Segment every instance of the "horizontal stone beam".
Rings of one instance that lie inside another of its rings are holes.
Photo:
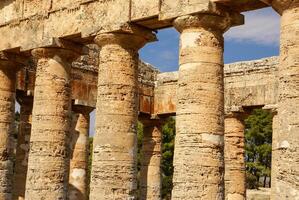
[[[51,46],[55,45],[55,38],[62,38],[80,42],[85,42],[91,40],[95,35],[99,33],[124,30],[128,31],[124,25],[131,22],[141,25],[150,29],[158,29],[172,26],[172,20],[177,17],[183,15],[197,13],[204,13],[208,12],[221,15],[222,13],[215,4],[210,0],[187,1],[177,0],[62,0],[54,0],[50,1],[38,0],[6,0],[0,2],[0,51],[7,50],[27,51],[35,48]],[[239,7],[250,5],[247,9],[260,7],[258,0],[254,0],[250,2],[236,4],[231,1],[231,4]],[[227,6],[233,10],[229,3]],[[236,21],[236,25],[241,22]]]
[[[278,99],[278,77],[277,73],[278,59],[277,57],[272,57],[259,60],[234,63],[225,65],[224,71],[225,71],[224,85],[225,89],[225,111],[240,111],[239,109],[243,107],[252,107],[276,104]],[[178,77],[178,72],[170,72],[158,74],[155,90],[155,94],[154,115],[175,115],[177,102],[176,101],[176,92]]]

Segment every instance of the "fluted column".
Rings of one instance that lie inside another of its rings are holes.
[[[162,184],[161,179],[161,162],[162,154],[161,156],[162,140],[162,123],[158,120],[145,120],[147,121],[142,121],[144,126],[143,132],[142,151],[141,149],[142,157],[141,161],[140,180],[140,200],[161,200],[162,196],[161,195]]]
[[[70,151],[70,164],[69,183],[68,200],[87,200],[87,195],[88,189],[87,191],[88,181],[87,172],[88,168],[89,148],[89,133],[90,117],[89,115],[92,110],[92,108],[84,106],[73,105],[73,110],[71,134]]]
[[[29,146],[31,131],[31,119],[32,115],[33,97],[29,96],[22,96],[18,98],[18,101],[20,105],[20,116],[19,129],[17,141],[17,145],[15,163],[14,171],[13,188],[13,200],[24,200],[25,198],[25,191],[26,179],[28,163]]]
[[[6,60],[5,56],[0,53],[0,200],[11,200],[12,198],[13,160],[12,159],[13,151],[13,147],[11,139],[14,132],[15,119],[15,115],[16,81],[16,77],[17,67],[16,63]]]
[[[67,194],[68,182],[69,158],[68,153],[71,107],[71,80],[70,73],[72,60],[80,54],[72,50],[64,48],[40,48],[32,51],[33,56],[38,58],[34,96],[31,137],[30,142],[30,148],[25,196],[27,200],[38,200],[36,199],[52,200],[56,199],[62,200],[66,199]],[[77,47],[73,49],[80,51]]]
[[[246,176],[245,153],[245,135],[244,131],[245,129],[244,124],[243,117],[241,113],[235,113],[231,112],[231,113],[226,114],[225,121],[224,147],[225,169],[225,174],[224,178],[225,182],[225,200],[246,200]]]
[[[90,200],[114,199],[136,199],[137,189],[137,141],[136,132],[138,108],[138,87],[137,80],[138,74],[137,70],[138,64],[138,50],[149,40],[154,39],[152,33],[136,28],[131,32],[127,33],[120,32],[116,33],[100,34],[96,37],[95,42],[101,47],[100,56],[97,104],[96,119],[96,133],[94,137],[92,170],[91,175]]]
[[[298,179],[299,175],[299,108],[299,27],[299,0],[264,0],[272,5],[274,9],[278,11],[281,15],[280,58],[280,62],[278,70],[279,78],[279,87],[278,91],[279,95],[278,102],[278,131],[274,139],[273,146],[272,169],[274,169],[271,179],[272,179],[272,189],[271,191],[273,200],[290,199],[295,199],[299,197],[299,183]]]
[[[224,44],[223,33],[233,24],[232,19],[227,12],[225,16],[221,16],[206,14],[200,14],[192,16],[184,16],[177,18],[174,22],[175,28],[181,33],[180,38],[180,62],[177,95],[177,107],[175,149],[174,156],[174,171],[172,199],[222,199],[224,196],[224,182],[223,178],[224,172],[223,138],[224,130],[224,110],[223,59],[223,48]]]

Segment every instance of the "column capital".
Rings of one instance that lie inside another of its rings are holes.
[[[18,92],[17,90],[16,98],[17,102],[22,106],[23,105],[27,105],[32,107],[33,105],[33,96],[29,96],[23,93],[24,92]]]
[[[242,106],[233,106],[231,107],[226,109],[225,112],[225,118],[237,118],[241,120],[242,120],[246,117],[246,113],[243,108]]]
[[[61,39],[54,39],[52,44],[51,46],[38,48],[32,50],[31,53],[34,57],[39,58],[52,58],[56,56],[58,56],[62,58],[64,58],[69,61],[72,60],[74,60],[85,52],[85,48],[84,45]]]
[[[87,106],[81,105],[72,105],[72,111],[76,113],[85,114],[90,114],[94,109],[95,108]]]
[[[263,2],[273,7],[273,9],[277,11],[281,16],[283,12],[288,9],[299,7],[299,1],[297,0],[260,0]]]
[[[155,34],[151,31],[153,30],[145,29],[145,28],[130,24],[127,24],[122,27],[122,30],[117,32],[103,33],[98,34],[95,38],[95,43],[100,47],[111,44],[116,44],[120,45],[125,48],[131,48],[137,50],[141,48],[148,42],[152,42],[157,40]]]
[[[187,15],[176,18],[173,23],[175,28],[180,32],[184,31],[186,29],[199,28],[199,27],[218,30],[222,32],[226,32],[230,27],[244,24],[244,16],[238,13],[232,12],[223,12],[223,15],[218,15],[207,13],[203,13],[192,15]]]
[[[278,106],[277,104],[274,104],[270,105],[266,105],[261,109],[266,110],[270,112],[274,115],[276,115],[277,114]]]
[[[0,54],[0,67],[5,68],[11,68],[13,70],[18,70],[23,66],[27,65],[29,60],[30,59],[26,56],[19,54],[9,52],[1,51]]]

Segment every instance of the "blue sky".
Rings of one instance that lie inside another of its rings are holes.
[[[270,8],[244,13],[245,17],[245,24],[241,26],[232,28],[225,34],[225,53],[224,57],[225,63],[229,63],[239,61],[257,59],[270,56],[278,55],[279,51],[279,16]],[[179,34],[173,27],[168,29],[160,30],[157,35],[159,41],[147,44],[140,52],[140,58],[158,68],[161,72],[174,71],[178,70],[178,58]]]

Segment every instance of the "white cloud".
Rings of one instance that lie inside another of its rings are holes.
[[[225,34],[225,39],[240,42],[253,42],[257,44],[264,45],[275,45],[275,46],[279,45],[280,19],[279,15],[274,12],[270,7],[266,9],[259,10],[257,11],[253,11],[245,13],[245,24],[241,26],[235,27],[230,30]]]

